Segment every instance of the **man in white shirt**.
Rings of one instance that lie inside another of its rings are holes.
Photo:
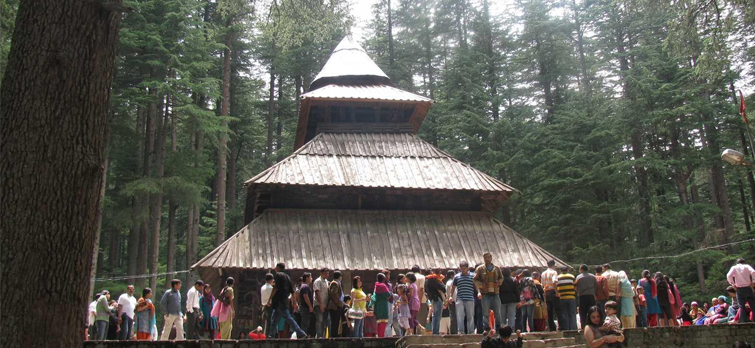
[[[453,280],[455,276],[455,271],[452,270],[448,270],[446,276],[447,280],[445,284],[446,289],[446,293],[448,297],[448,301],[447,306],[449,311],[450,321],[450,325],[449,334],[458,334],[458,329],[456,311],[456,307],[454,303],[453,304],[453,299],[456,298],[458,292],[454,289],[453,284]]]
[[[186,308],[186,322],[187,326],[185,331],[187,340],[191,340],[200,339],[196,332],[197,320],[200,320],[201,312],[199,309],[200,302],[200,298],[202,295],[204,284],[202,280],[197,280],[194,286],[189,289],[187,293]]]
[[[749,311],[755,309],[755,293],[753,290],[752,286],[755,281],[755,269],[749,265],[745,264],[745,260],[741,258],[737,260],[737,264],[731,267],[731,268],[727,274],[727,281],[736,289],[737,301],[741,309],[738,323],[744,323],[749,321],[750,314]],[[746,305],[748,302],[750,306],[750,310],[747,310]]]
[[[94,295],[93,300],[88,307],[88,340],[96,340],[96,327],[95,323],[96,317],[96,309],[97,299],[101,296],[100,292]]]
[[[269,330],[270,319],[272,314],[272,308],[266,305],[270,302],[270,297],[272,293],[273,287],[273,281],[274,277],[271,273],[267,273],[265,276],[266,283],[261,287],[262,318],[264,331],[263,333],[266,335],[268,334]]]
[[[117,314],[120,327],[119,340],[130,340],[132,335],[132,330],[134,319],[134,312],[137,301],[133,295],[134,291],[134,285],[128,285],[127,292],[121,295],[118,300]]]
[[[320,277],[314,281],[313,285],[314,295],[314,307],[316,322],[316,335],[320,338],[325,338],[326,329],[329,325],[329,313],[327,309],[328,301],[328,291],[329,283],[328,279],[329,275],[329,269],[323,268],[320,272]]]
[[[419,318],[426,318],[428,312],[427,299],[424,289],[425,281],[425,276],[421,272],[421,268],[417,265],[412,266],[412,271],[416,278],[416,284],[418,288],[418,293],[420,296],[420,309],[418,315]],[[421,328],[415,326],[415,334],[419,334],[421,329]],[[427,324],[425,323],[421,323],[422,325]]]

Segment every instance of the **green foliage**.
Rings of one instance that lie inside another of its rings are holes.
[[[723,216],[731,215],[734,233],[725,239],[740,240],[753,235],[744,231],[743,203],[752,219],[753,209],[744,170],[722,166],[718,151],[727,147],[741,149],[739,121],[728,84],[739,83],[737,72],[754,61],[745,46],[726,44],[752,34],[752,25],[739,2],[681,1],[670,7],[652,0],[634,1],[546,2],[538,0],[517,0],[515,13],[504,10],[500,17],[490,13],[488,1],[440,0],[393,4],[395,61],[389,72],[403,88],[427,94],[433,89],[435,102],[423,126],[421,136],[442,149],[514,186],[522,192],[511,197],[499,217],[540,245],[573,264],[597,264],[613,260],[676,254],[724,242]],[[737,255],[754,256],[746,244],[731,250],[708,250],[681,257],[618,263],[635,277],[645,268],[675,275],[684,293],[695,299],[723,291],[725,272]],[[386,1],[376,3],[365,44],[383,68],[388,70]],[[713,167],[723,168],[728,208],[713,198]],[[706,278],[704,295],[698,283],[698,259]],[[422,37],[430,32],[430,59],[426,59]],[[642,210],[643,191],[647,196],[647,213]],[[744,201],[739,199],[740,184],[746,193]],[[429,81],[430,71],[436,73],[432,86]],[[649,220],[649,231],[642,223],[643,218]]]

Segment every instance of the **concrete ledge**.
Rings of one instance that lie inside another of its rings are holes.
[[[755,344],[755,322],[745,324],[730,324],[710,326],[664,327],[626,329],[624,347],[655,348],[678,347],[692,348],[731,347],[736,341],[745,341]],[[577,344],[585,344],[584,335],[579,331],[564,331],[564,337],[574,337]]]
[[[366,338],[362,339],[352,338],[336,338],[334,339],[267,340],[263,341],[243,340],[214,340],[172,341],[121,341],[85,342],[83,348],[394,348],[399,338]]]
[[[140,341],[121,341],[85,342],[83,348],[395,348],[406,348],[410,346],[453,348],[472,348],[479,347],[479,343],[482,339],[482,335],[451,335],[441,336],[424,335],[399,338],[368,338],[362,339],[350,338],[253,341],[247,340],[239,341],[233,340],[171,341],[144,342]],[[755,344],[755,323],[708,326],[642,328],[625,330],[626,341],[623,346],[635,348],[657,348],[678,347],[693,348],[730,347],[735,341],[748,341]],[[554,346],[585,345],[583,333],[577,331],[565,331],[558,333],[533,333],[525,345],[531,347],[539,346],[548,347]]]

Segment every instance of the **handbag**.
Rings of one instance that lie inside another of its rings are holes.
[[[230,305],[230,299],[226,296],[226,292],[228,288],[227,286],[225,287],[224,287],[219,295],[219,296],[218,300],[224,304],[226,305]]]
[[[675,297],[671,291],[670,288],[667,288],[667,291],[670,305],[671,304],[675,304]]]
[[[356,320],[363,319],[365,315],[365,313],[361,310],[350,308],[347,313],[347,317],[350,319],[354,319]]]

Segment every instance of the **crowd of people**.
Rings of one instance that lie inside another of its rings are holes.
[[[488,344],[509,343],[512,333],[582,329],[591,347],[611,346],[623,340],[622,330],[636,327],[710,325],[752,321],[755,302],[755,270],[740,258],[727,275],[729,296],[720,296],[701,306],[696,302],[684,303],[673,278],[658,272],[643,271],[639,280],[629,278],[625,271],[614,271],[609,263],[592,268],[581,264],[575,277],[568,266],[557,268],[554,260],[549,261],[547,270],[541,273],[527,269],[511,269],[493,265],[491,254],[485,253],[481,264],[472,267],[464,260],[456,270],[423,270],[416,264],[407,274],[397,274],[394,283],[389,270],[378,272],[370,289],[366,289],[360,276],[352,277],[352,290],[344,289],[343,273],[323,268],[316,279],[308,272],[293,282],[282,263],[276,265],[274,272],[267,274],[260,290],[262,326],[247,334],[242,332],[239,337],[254,339],[320,337],[386,337],[419,334],[483,334],[487,337],[498,333],[499,337]],[[209,285],[198,280],[186,295],[185,312],[181,305],[181,281],[173,280],[170,288],[162,296],[159,307],[165,319],[161,339],[231,338],[234,309],[233,278],[229,277],[216,299]],[[158,339],[151,289],[145,288],[137,301],[133,285],[116,301],[111,301],[109,291],[103,290],[90,305],[89,339],[152,340]],[[427,311],[427,327],[420,324],[418,314]]]
[[[229,277],[219,295],[215,299],[210,285],[198,280],[186,293],[185,310],[182,310],[181,280],[172,279],[170,288],[162,295],[159,307],[163,315],[164,323],[162,334],[158,336],[156,321],[157,311],[152,299],[153,293],[149,287],[142,289],[142,297],[137,300],[134,294],[134,285],[128,285],[126,293],[122,294],[117,301],[111,300],[109,290],[103,290],[95,295],[95,299],[89,306],[89,322],[86,330],[87,340],[137,340],[202,339],[231,339],[232,321],[235,313],[233,301],[233,289],[234,279]],[[186,329],[184,334],[184,323]]]

